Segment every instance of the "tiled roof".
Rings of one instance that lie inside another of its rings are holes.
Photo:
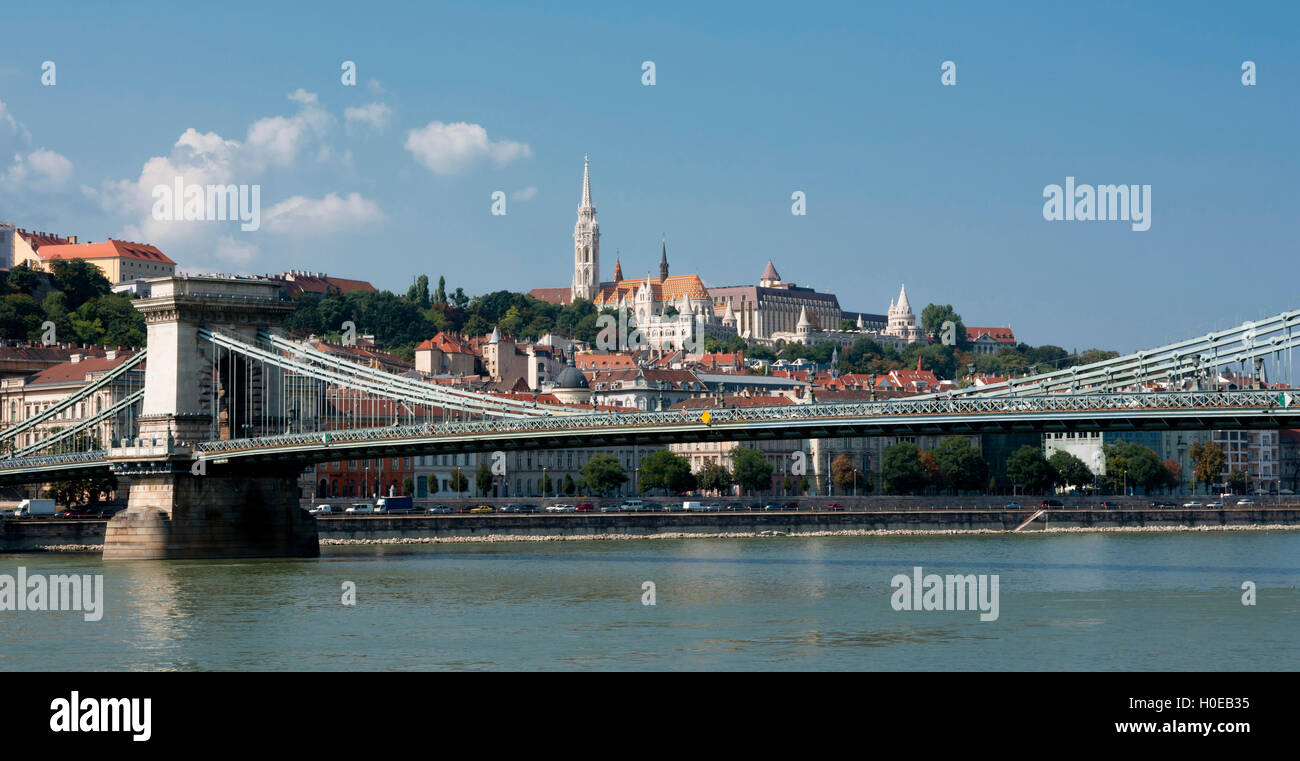
[[[600,290],[592,301],[597,305],[616,305],[621,299],[632,300],[639,289],[648,282],[652,293],[652,300],[658,302],[668,301],[673,302],[679,301],[684,296],[691,299],[705,299],[709,297],[708,290],[697,275],[669,276],[662,281],[657,278],[624,280],[601,284]]]
[[[59,236],[44,232],[27,231],[20,229],[16,231],[32,248],[38,250],[41,246],[69,244],[73,241],[68,238]]]
[[[110,239],[99,243],[49,244],[41,246],[36,253],[44,260],[94,259],[123,258],[172,265],[176,263],[152,245]]]
[[[626,354],[616,353],[606,354],[580,353],[575,355],[574,360],[577,367],[584,370],[589,369],[609,370],[614,369],[633,368],[637,366],[633,357]]]
[[[1010,328],[1002,327],[965,327],[967,341],[974,341],[987,334],[991,339],[1000,343],[1015,343],[1016,341],[1014,334]]]
[[[26,379],[27,386],[84,382],[86,374],[112,370],[132,356],[131,352],[123,351],[117,353],[113,360],[103,356],[82,358],[79,362],[64,362],[42,370]]]
[[[372,292],[376,290],[373,285],[366,281],[334,277],[326,275],[312,275],[290,274],[279,279],[286,281],[286,289],[290,295],[296,292],[301,292],[319,295],[327,295],[333,288],[342,293],[348,293],[354,291],[368,291]]]
[[[416,346],[414,351],[431,350],[437,350],[447,353],[458,353],[475,354],[473,343],[454,333],[440,332],[433,337]]]
[[[529,291],[528,295],[541,301],[552,304],[565,305],[571,303],[572,297],[572,289],[565,287],[557,287],[555,288],[534,288]]]

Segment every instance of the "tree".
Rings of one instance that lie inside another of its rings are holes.
[[[1164,485],[1167,489],[1172,490],[1176,489],[1182,485],[1182,467],[1180,463],[1172,459],[1166,459],[1163,464],[1166,476]]]
[[[460,468],[454,468],[449,474],[448,483],[449,487],[453,489],[458,495],[468,487],[468,479],[464,474]]]
[[[645,490],[657,488],[662,489],[667,493],[675,493],[685,491],[693,487],[695,480],[691,470],[689,461],[665,449],[661,449],[652,453],[642,460],[640,472],[640,483]]]
[[[475,477],[475,483],[480,496],[487,496],[493,485],[493,475],[486,461],[480,461]]]
[[[937,489],[942,486],[942,477],[940,468],[933,454],[928,451],[919,451],[919,459],[926,487],[932,486]]]
[[[916,445],[908,442],[900,442],[886,448],[882,455],[882,473],[885,491],[897,494],[915,493],[925,487],[926,477],[920,458],[920,452]]]
[[[89,505],[97,504],[102,497],[106,497],[117,489],[116,479],[111,477],[69,479],[50,482],[44,492],[44,497],[54,499],[56,503],[68,508],[74,508],[84,504]]]
[[[1006,466],[1007,475],[1013,482],[1022,486],[1026,493],[1042,493],[1051,489],[1060,482],[1060,476],[1038,447],[1026,444],[1018,449],[1008,458]]]
[[[408,476],[403,479],[402,486],[402,493],[406,495],[410,495],[414,493],[414,479]]]
[[[1207,485],[1217,482],[1226,465],[1226,458],[1221,447],[1213,442],[1194,442],[1190,448],[1190,456],[1194,465],[1193,482],[1193,493],[1198,482]]]
[[[577,489],[577,484],[570,473],[566,473],[561,483],[560,489],[562,493],[568,496],[574,495]]]
[[[1117,477],[1122,488],[1130,485],[1139,486],[1149,491],[1164,485],[1167,478],[1167,472],[1157,454],[1149,447],[1131,442],[1120,442],[1104,446],[1108,474],[1113,482]]]
[[[590,458],[581,468],[581,474],[589,489],[599,494],[604,495],[621,487],[628,479],[619,460],[614,456],[606,454],[597,454]]]
[[[735,482],[731,473],[722,465],[713,461],[709,461],[704,463],[697,475],[697,480],[700,488],[707,491],[715,491],[719,493],[724,493],[730,490]]]
[[[942,345],[942,328],[944,322],[952,322],[955,326],[954,338],[956,339],[955,347],[964,350],[969,346],[965,333],[965,329],[961,316],[957,314],[951,305],[928,304],[923,310],[921,316],[921,325],[926,334],[930,337],[933,344]]]
[[[951,436],[939,443],[931,453],[940,470],[942,486],[955,491],[970,491],[977,490],[984,486],[989,474],[989,467],[977,448],[964,436]]]
[[[1065,450],[1056,450],[1049,459],[1049,463],[1058,473],[1062,484],[1080,489],[1093,485],[1095,481],[1095,475],[1080,458]]]
[[[773,469],[773,465],[758,450],[745,447],[736,447],[731,452],[732,469],[734,478],[737,484],[747,492],[760,491],[770,487]]]
[[[1250,492],[1250,479],[1248,473],[1244,469],[1234,468],[1228,476],[1226,483],[1230,492],[1237,494],[1243,494]]]
[[[855,467],[851,458],[846,454],[842,454],[831,463],[831,472],[832,482],[837,489],[844,493],[849,493],[861,480],[861,472]]]
[[[540,482],[540,488],[542,496],[545,496],[552,491],[552,482],[549,474],[544,472]]]

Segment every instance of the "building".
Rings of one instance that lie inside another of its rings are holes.
[[[839,330],[842,315],[837,297],[833,294],[821,293],[813,289],[784,282],[770,260],[760,277],[758,286],[729,286],[708,289],[708,295],[725,323],[744,339],[771,343],[774,333],[796,334],[801,318],[815,331]]]
[[[1014,349],[1017,345],[1017,341],[1013,332],[1009,326],[1005,328],[995,327],[965,327],[965,338],[972,353],[984,355],[996,355],[1003,347]]]
[[[415,371],[429,375],[444,375],[463,376],[476,374],[477,370],[479,355],[472,343],[458,334],[450,332],[441,332],[414,347]]]
[[[310,272],[302,270],[292,270],[275,275],[270,274],[262,275],[263,279],[276,280],[284,283],[286,292],[291,297],[300,293],[323,298],[333,292],[344,294],[355,291],[363,291],[372,292],[376,291],[373,285],[366,281],[335,277],[322,272]]]
[[[900,287],[900,293],[896,302],[892,301],[888,313],[888,325],[881,335],[900,339],[908,344],[926,340],[926,336],[922,328],[916,324],[916,320],[906,294],[905,285]]]
[[[32,269],[44,269],[44,262],[37,253],[38,248],[47,245],[77,244],[77,236],[60,236],[46,232],[29,231],[4,222],[0,222],[0,266],[7,268],[20,265],[26,262]]]
[[[0,427],[7,428],[39,415],[126,362],[134,353],[110,348],[91,349],[71,353],[67,361],[48,366],[30,375],[0,379]],[[61,430],[89,420],[141,388],[143,384],[144,368],[140,365],[128,371],[87,398],[18,436],[14,444],[18,449],[38,443]],[[117,443],[110,440],[115,421],[105,418],[89,436],[101,448]],[[127,430],[127,413],[123,413],[116,422],[119,430]]]
[[[100,243],[82,243],[46,244],[39,247],[37,254],[45,271],[50,271],[53,261],[81,259],[95,265],[113,285],[139,279],[147,279],[174,276],[177,264],[153,245],[110,239]]]

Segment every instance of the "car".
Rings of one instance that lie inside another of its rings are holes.
[[[721,504],[717,503],[704,504],[702,509],[706,512],[720,512],[723,508]]]
[[[587,512],[594,511],[594,505],[591,503],[580,503],[574,506],[574,511]]]
[[[1210,508],[1220,508],[1225,507],[1225,502],[1221,500],[1216,500],[1206,504],[1205,507]]]
[[[478,505],[468,511],[472,514],[476,514],[491,513],[495,512],[495,508],[488,505]]]
[[[800,509],[799,503],[795,502],[790,502],[782,505],[780,509],[790,511],[796,511]]]
[[[1183,504],[1182,507],[1187,508],[1200,508],[1205,506],[1204,504],[1198,501],[1190,501]]]
[[[745,505],[742,503],[729,503],[725,506],[725,510],[730,511],[742,511],[746,509]]]
[[[1010,501],[1004,504],[1004,508],[1011,509],[1021,508],[1020,502],[1016,501]]]
[[[1051,499],[1046,499],[1039,503],[1038,507],[1042,508],[1063,507],[1063,501]]]
[[[426,513],[433,514],[448,514],[452,512],[452,509],[446,505],[436,505],[438,506],[433,506],[426,509]]]
[[[356,503],[344,510],[345,514],[373,514],[374,510],[374,506],[368,503]]]
[[[656,503],[646,503],[640,508],[644,511],[654,512],[658,512],[663,511],[664,508],[663,505]]]
[[[505,513],[516,513],[520,512],[520,507],[516,504],[508,504],[500,509],[500,512]]]
[[[1121,507],[1118,503],[1109,501],[1104,501],[1098,504],[1098,509],[1118,509]]]
[[[753,511],[759,511],[763,509],[764,505],[762,503],[756,502],[748,505],[746,509]]]
[[[768,503],[762,507],[762,510],[767,511],[775,511],[780,510],[780,506],[775,503]]]
[[[634,512],[644,509],[645,506],[642,500],[636,499],[628,499],[616,508],[620,511],[627,512]]]
[[[318,505],[309,510],[308,512],[313,515],[329,515],[334,513],[332,505]]]
[[[1154,501],[1150,503],[1149,507],[1154,508],[1169,508],[1178,507],[1175,503],[1164,501]]]
[[[670,512],[681,512],[685,510],[683,503],[673,502],[667,504],[664,509]]]
[[[546,507],[546,512],[559,513],[563,513],[574,512],[576,508],[572,505],[564,504],[554,504]]]
[[[1257,502],[1251,499],[1241,499],[1236,502],[1236,506],[1256,506]]]
[[[536,513],[540,511],[538,505],[532,504],[518,505],[520,513]]]
[[[825,511],[843,511],[845,508],[838,503],[832,503],[824,507]]]
[[[599,511],[603,513],[612,513],[620,511],[622,505],[605,504],[601,506]]]

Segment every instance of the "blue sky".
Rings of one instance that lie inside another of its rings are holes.
[[[770,257],[785,279],[836,292],[844,309],[883,312],[903,281],[915,306],[951,302],[970,325],[1011,325],[1025,342],[1132,350],[1299,306],[1295,218],[1300,12],[1293,3],[990,4],[728,3],[223,3],[49,3],[6,6],[0,78],[0,220],[89,239],[135,236],[157,244],[190,271],[270,272],[299,267],[365,279],[400,292],[421,272],[472,292],[568,285],[583,153],[590,153],[606,279],[618,250],[628,277],[657,268],[660,234],[666,234],[674,274],[697,273],[710,285],[753,283]],[[243,233],[235,222],[159,223],[150,219],[149,187],[179,171],[189,180],[261,185],[262,229]],[[1043,188],[1070,175],[1080,183],[1152,185],[1152,226],[1136,233],[1125,222],[1049,222],[1042,219]],[[340,64],[356,62],[358,86],[342,86]],[[957,86],[939,84],[944,60],[957,64]],[[1241,64],[1256,62],[1258,85],[1242,86]],[[493,217],[491,194],[506,192],[508,214]],[[789,213],[796,189],[807,194],[807,215]],[[56,85],[41,86],[41,65],[56,62]],[[645,60],[656,62],[656,86],[640,84]]]

